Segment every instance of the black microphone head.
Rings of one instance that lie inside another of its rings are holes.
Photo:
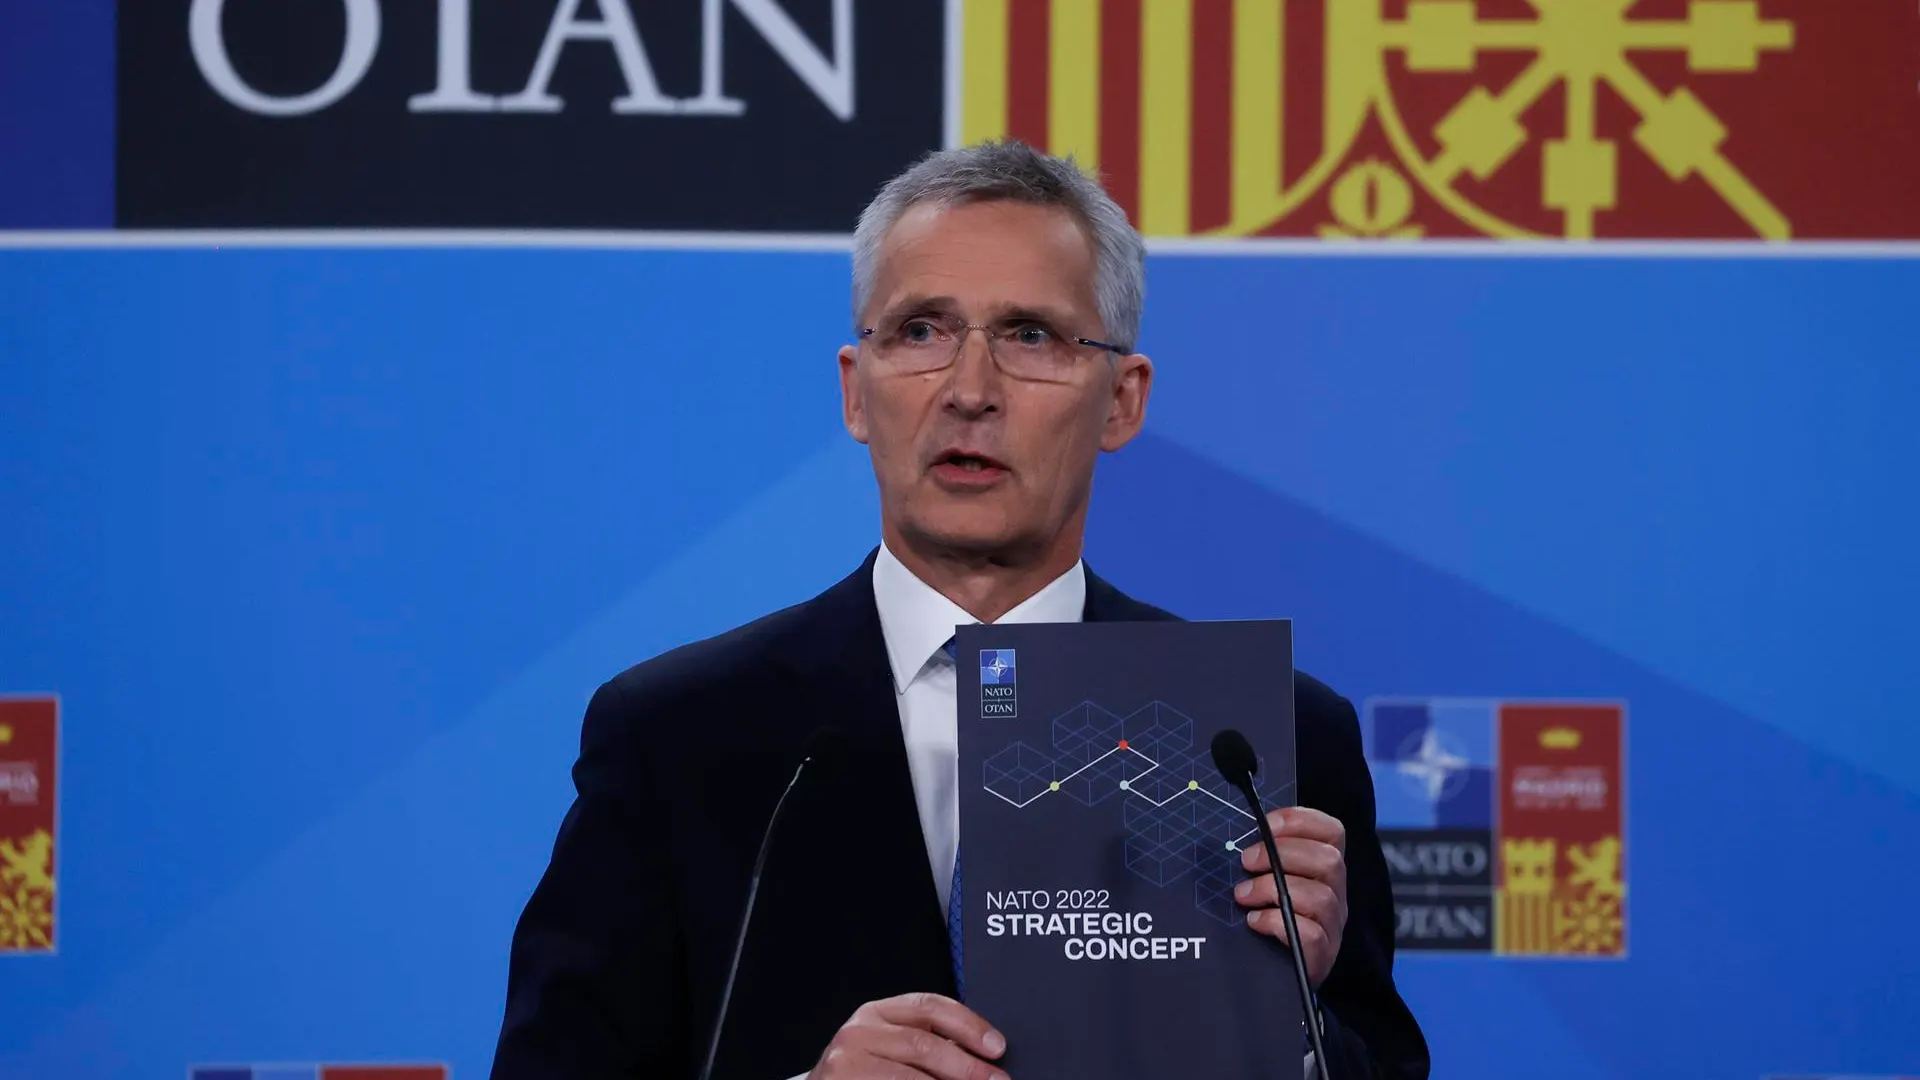
[[[1247,739],[1235,729],[1223,729],[1211,741],[1211,754],[1216,767],[1225,779],[1236,785],[1252,777],[1257,771],[1258,765],[1255,753]]]
[[[803,747],[802,758],[813,763],[836,754],[846,741],[846,734],[839,728],[832,725],[826,725],[815,730],[810,734]]]

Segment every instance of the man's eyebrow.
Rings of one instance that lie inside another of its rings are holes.
[[[1070,320],[1064,312],[1046,306],[1023,303],[1010,303],[996,306],[989,317],[996,324],[1024,322],[1040,322],[1052,326],[1059,326]],[[881,313],[881,318],[898,318],[908,314],[920,312],[939,312],[945,314],[957,314],[959,304],[953,296],[914,294],[902,298],[886,307]]]
[[[1032,321],[1056,326],[1067,320],[1066,314],[1045,307],[1030,305],[1010,305],[1000,309],[994,317],[1001,322]]]
[[[950,296],[930,296],[915,294],[903,298],[884,309],[882,315],[895,315],[901,313],[919,311],[935,311],[952,312],[957,306],[956,301]]]

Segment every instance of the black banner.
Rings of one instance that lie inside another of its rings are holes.
[[[1396,948],[1408,951],[1492,951],[1494,940],[1493,834],[1491,830],[1448,828],[1411,830],[1381,827],[1378,834],[1388,869],[1396,910]]]
[[[945,6],[934,0],[446,0],[138,0],[119,5],[117,223],[121,227],[510,227],[846,232],[883,180],[942,140]]]

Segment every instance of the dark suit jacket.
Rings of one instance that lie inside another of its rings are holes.
[[[505,1015],[492,1075],[497,1080],[582,1080],[619,1077],[693,1077],[702,1061],[760,837],[811,731],[835,723],[847,738],[795,788],[768,859],[715,1074],[745,1080],[780,1080],[808,1072],[837,1030],[862,1003],[912,991],[954,992],[948,937],[919,824],[890,669],[872,588],[872,554],[862,568],[812,600],[638,665],[599,687],[587,709],[574,777],[578,795],[561,825],[549,866],[518,922],[512,945]],[[1350,916],[1339,958],[1321,990],[1334,1077],[1426,1078],[1429,1057],[1422,1034],[1391,980],[1394,916],[1385,864],[1375,835],[1373,793],[1352,705],[1320,682],[1296,677],[1297,754],[1301,801],[1341,820],[1347,829]],[[1090,621],[1166,620],[1175,616],[1131,599],[1089,572],[1084,617]],[[1292,984],[1276,972],[1275,993]]]

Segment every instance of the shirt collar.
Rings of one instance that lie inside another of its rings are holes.
[[[897,692],[902,693],[960,626],[980,622],[916,576],[881,543],[873,571],[873,589]],[[1083,564],[1077,560],[1073,567],[1001,617],[998,624],[1082,622],[1086,593],[1086,584]]]

